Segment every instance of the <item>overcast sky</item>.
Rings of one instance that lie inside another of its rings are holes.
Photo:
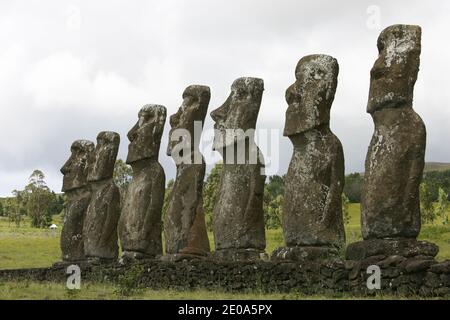
[[[33,169],[43,169],[48,184],[55,192],[60,190],[62,179],[59,169],[69,156],[71,143],[76,139],[88,139],[94,141],[99,130],[112,130],[121,134],[120,158],[125,158],[128,144],[126,134],[136,121],[138,109],[148,102],[166,105],[170,116],[180,106],[182,91],[190,84],[209,84],[212,93],[209,112],[221,105],[228,95],[232,81],[242,75],[264,78],[265,90],[258,121],[258,129],[280,129],[280,162],[269,170],[269,174],[286,172],[292,150],[290,141],[281,135],[287,105],[284,98],[285,89],[294,81],[294,69],[298,60],[306,54],[322,53],[334,56],[340,64],[339,82],[332,110],[331,128],[343,143],[347,172],[363,171],[366,152],[373,129],[372,118],[365,112],[369,85],[369,71],[377,56],[376,40],[382,28],[396,23],[417,24],[423,28],[421,68],[415,90],[414,107],[428,126],[426,161],[450,162],[449,134],[450,116],[450,43],[448,33],[450,29],[450,1],[437,1],[323,1],[266,0],[112,1],[15,1],[1,0],[0,8],[0,195],[9,195],[12,189],[23,188]],[[165,155],[169,125],[167,121],[161,148],[160,161],[165,169],[167,179],[174,177],[175,167],[171,159]],[[208,115],[205,128],[211,128],[213,124]]]

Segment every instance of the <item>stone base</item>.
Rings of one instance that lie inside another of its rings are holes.
[[[363,260],[370,257],[377,256],[400,256],[408,258],[421,256],[425,258],[433,259],[437,254],[439,250],[438,246],[432,243],[425,241],[419,241],[415,239],[408,239],[404,238],[402,239],[372,239],[356,242],[348,245],[346,252],[346,259],[351,260]]]
[[[203,250],[197,248],[191,247],[187,247],[183,249],[178,253],[182,254],[193,255],[206,257],[210,253]]]
[[[97,265],[91,264],[80,265],[83,281],[95,283],[121,284],[121,276],[136,275],[135,282],[137,288],[147,288],[155,290],[196,290],[200,289],[233,292],[249,292],[286,293],[290,292],[320,295],[324,294],[334,296],[338,294],[346,293],[357,297],[378,295],[396,295],[400,298],[411,297],[415,299],[419,296],[424,297],[440,297],[450,300],[450,260],[439,262],[424,259],[420,257],[408,258],[397,256],[380,257],[374,256],[363,260],[354,260],[340,261],[336,259],[295,262],[286,261],[282,262],[264,261],[242,262],[215,261],[210,259],[197,259],[179,262],[165,262],[158,260],[139,260],[129,264],[122,265],[117,263]],[[68,281],[65,267],[57,267],[8,270],[0,270],[0,282],[33,281],[53,282],[63,285]],[[367,279],[372,275],[366,272],[369,265],[378,265],[381,270],[381,289],[372,289],[367,288]],[[141,266],[140,271],[136,272],[135,266]]]
[[[192,254],[181,253],[177,253],[179,254],[169,254],[162,256],[160,260],[162,261],[171,262],[176,262],[186,260],[188,261],[198,259],[206,259],[206,256],[202,255]]]
[[[268,254],[263,251],[255,249],[221,249],[223,250],[218,250],[211,253],[210,256],[213,260],[226,261],[268,261],[269,259]]]
[[[161,257],[161,261],[167,261],[174,262],[186,260],[200,259],[204,259],[208,257],[209,252],[205,252],[205,251],[197,248],[191,247],[187,247],[182,249],[179,253],[168,253],[165,255]]]
[[[110,264],[118,260],[116,259],[107,258],[95,257],[88,257],[87,260],[88,263],[96,265],[106,264]]]
[[[322,260],[339,257],[339,250],[335,248],[331,247],[321,246],[299,246],[297,247],[280,247],[274,250],[271,256],[271,261],[302,261],[309,260],[307,261],[318,260]]]
[[[72,261],[60,261],[56,262],[51,266],[56,267],[67,267],[71,265],[83,265],[88,263],[88,261],[86,260],[74,260]]]
[[[161,257],[159,256],[154,256],[145,254],[140,252],[130,251],[124,251],[121,256],[119,260],[119,264],[124,264],[132,262],[138,260],[153,260],[158,259]]]

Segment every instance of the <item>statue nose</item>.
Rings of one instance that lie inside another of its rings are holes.
[[[177,125],[179,121],[179,116],[178,112],[174,114],[170,117],[170,123],[172,127]]]
[[[285,97],[288,104],[289,104],[295,101],[296,94],[294,85],[291,85],[286,91]]]
[[[225,118],[225,105],[222,105],[222,106],[215,110],[211,112],[211,118],[216,122],[217,122]]]
[[[60,172],[64,175],[68,173],[69,171],[69,167],[68,163],[67,163],[62,166],[64,167],[61,167]]]

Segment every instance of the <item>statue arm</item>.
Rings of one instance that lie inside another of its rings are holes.
[[[103,241],[108,241],[114,237],[117,233],[117,226],[120,215],[120,192],[118,187],[113,183],[107,195],[108,202],[106,218],[103,225],[102,235]]]
[[[335,215],[332,211],[342,213],[342,193],[344,185],[345,179],[345,175],[344,158],[342,146],[338,140],[337,142],[337,146],[334,150],[334,155],[331,163],[330,184],[329,189],[327,194],[325,206],[322,218],[325,222],[335,223],[336,219],[334,216]]]
[[[411,203],[411,199],[414,198],[418,199],[418,192],[422,177],[425,163],[424,157],[425,151],[425,143],[421,143],[419,147],[412,152],[414,152],[409,168],[409,172],[407,173],[408,179],[405,187],[405,191],[403,194],[403,207],[409,210],[413,210],[416,208],[412,208],[411,205],[416,205]]]

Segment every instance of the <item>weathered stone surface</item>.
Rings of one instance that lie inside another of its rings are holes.
[[[327,259],[331,257],[337,257],[340,251],[335,248],[324,246],[298,246],[296,247],[284,247],[278,248],[273,251],[271,255],[271,261],[282,261],[286,260],[297,261],[307,261],[314,260]]]
[[[91,187],[92,195],[87,211],[83,229],[84,247],[86,257],[90,259],[110,260],[117,259],[118,255],[118,243],[117,226],[120,215],[120,192],[113,180],[113,172],[120,142],[120,135],[114,132],[100,132],[97,137],[97,144],[92,161],[90,161],[88,175],[87,179]]]
[[[450,274],[450,260],[446,260],[442,262],[441,262],[430,267],[430,271],[436,273],[440,274],[441,273],[445,273]]]
[[[127,162],[132,166],[133,176],[126,195],[119,221],[118,230],[124,258],[138,259],[143,258],[152,258],[162,253],[162,227],[161,218],[165,187],[165,176],[164,171],[158,160],[160,144],[166,118],[166,108],[159,105],[146,105],[139,111],[139,119],[135,126],[129,131],[128,136],[130,141]]]
[[[206,256],[210,249],[206,228],[203,206],[203,183],[205,172],[205,163],[198,149],[199,141],[210,98],[210,89],[206,86],[193,85],[186,88],[183,94],[183,102],[177,113],[171,116],[170,120],[171,128],[167,153],[174,158],[177,168],[177,175],[172,190],[165,218],[164,228],[166,244],[166,254],[177,254],[176,260],[181,259],[180,254],[185,254],[187,259],[197,255]]]
[[[378,265],[383,268],[387,268],[392,266],[396,266],[405,261],[407,258],[397,255],[392,255],[381,261]]]
[[[406,239],[371,239],[348,244],[346,252],[346,258],[350,260],[361,260],[373,256],[383,254],[389,256],[396,255],[404,257],[413,257],[421,255],[428,257],[435,257],[439,250],[438,246],[432,243],[425,241],[418,241],[414,239],[404,238]]]
[[[345,237],[342,212],[341,197],[344,184],[344,159],[342,146],[339,140],[329,128],[330,110],[334,97],[337,85],[338,63],[333,57],[325,55],[309,55],[300,60],[295,70],[296,82],[286,90],[286,100],[289,105],[286,114],[286,120],[284,135],[289,137],[294,146],[294,151],[285,181],[285,191],[283,211],[283,229],[285,242],[288,247],[275,252],[273,258],[280,259],[284,256],[291,259],[296,258],[300,259],[305,254],[311,257],[323,258],[324,254],[338,252],[327,247],[341,247],[345,241]],[[309,247],[305,250],[293,248],[302,246]]]
[[[88,163],[94,149],[94,143],[90,141],[86,140],[75,140],[71,146],[71,155],[67,161],[60,170],[63,175],[63,180],[62,191],[65,192],[85,187],[87,186]]]
[[[408,273],[404,267],[398,266],[381,269],[381,290],[368,290],[367,285],[367,279],[370,275],[360,261],[319,260],[296,262],[268,262],[264,261],[238,262],[218,261],[198,258],[192,260],[184,259],[175,263],[156,260],[145,260],[126,265],[115,263],[108,264],[86,263],[79,263],[84,281],[116,283],[124,276],[135,281],[132,285],[141,288],[187,290],[202,288],[209,290],[232,291],[230,292],[255,290],[265,292],[293,292],[307,294],[326,294],[335,295],[343,292],[360,296],[371,296],[376,294],[407,296],[428,296],[450,298],[450,274],[446,273],[437,274],[430,271],[435,265],[426,270]],[[59,264],[49,268],[43,268],[12,270],[0,270],[0,281],[14,281],[26,279],[32,281],[52,281],[65,284],[67,280],[66,269],[67,265]],[[345,266],[351,264],[351,270]]]
[[[87,188],[81,188],[65,192],[67,201],[64,213],[63,229],[61,233],[60,244],[63,261],[79,261],[85,259],[83,240],[83,226],[84,220],[91,196],[91,191]]]
[[[63,228],[61,234],[60,244],[61,248],[63,261],[79,261],[85,259],[83,240],[83,225],[87,209],[91,196],[90,188],[87,185],[88,161],[94,149],[93,142],[85,140],[76,140],[71,147],[71,156],[63,166],[60,171],[64,176],[62,190],[66,194],[67,200],[64,215]]]
[[[260,249],[251,249],[253,248],[246,249],[242,249],[238,248],[238,249],[232,248],[234,249],[227,249],[217,250],[211,253],[210,257],[215,260],[228,261],[258,261],[262,260],[265,261],[269,260],[269,256],[264,252]]]
[[[379,56],[371,71],[371,80],[369,98],[367,109],[374,121],[375,129],[367,154],[365,166],[365,180],[362,191],[361,209],[362,213],[361,222],[363,239],[386,238],[416,238],[420,230],[420,220],[419,187],[423,172],[426,138],[426,131],[424,123],[412,108],[413,90],[419,68],[419,59],[421,48],[421,30],[420,26],[402,25],[395,25],[387,28],[381,33],[378,41]]]
[[[420,272],[429,269],[429,267],[437,263],[435,260],[425,260],[420,259],[416,260],[408,261],[409,262],[405,264],[405,268],[408,273]]]
[[[212,112],[211,116],[215,122],[215,134],[213,148],[221,153],[224,161],[217,201],[214,208],[214,223],[213,221],[216,257],[226,259],[232,259],[242,257],[242,255],[232,253],[236,250],[240,251],[250,249],[263,254],[265,247],[265,237],[263,207],[263,196],[265,177],[263,173],[264,165],[262,155],[254,141],[254,131],[264,88],[262,79],[252,78],[238,78],[232,85],[230,95],[224,104]]]

